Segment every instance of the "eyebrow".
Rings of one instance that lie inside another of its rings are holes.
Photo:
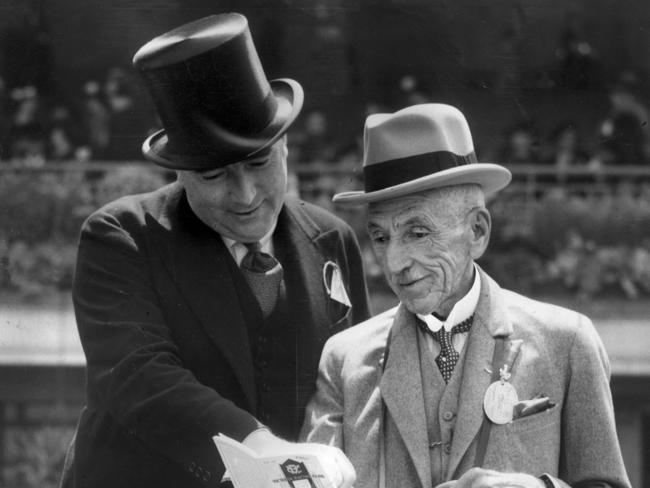
[[[411,226],[420,226],[425,225],[430,227],[435,228],[435,225],[430,221],[419,216],[413,216],[408,218],[403,222],[399,222],[399,227],[405,228]],[[378,230],[383,230],[383,227],[379,224],[369,219],[366,225],[367,231]],[[394,227],[395,218],[391,218],[391,222],[390,227]]]
[[[407,226],[420,225],[433,225],[430,220],[422,218],[423,217],[417,216],[412,216],[414,217],[410,217],[404,222],[401,225],[405,227]]]

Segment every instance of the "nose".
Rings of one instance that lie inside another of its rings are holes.
[[[256,195],[256,186],[255,181],[247,172],[237,169],[232,172],[230,181],[229,182],[229,192],[232,202],[240,205],[247,206],[253,202]]]
[[[392,238],[385,250],[384,262],[388,272],[393,275],[398,274],[409,268],[412,262],[407,246]]]

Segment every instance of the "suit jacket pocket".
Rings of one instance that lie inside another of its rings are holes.
[[[560,431],[561,427],[560,406],[556,405],[548,410],[514,420],[508,424],[492,426],[484,467],[504,471],[536,473],[545,472],[555,476],[558,471],[559,458],[561,439]]]
[[[514,433],[523,433],[546,429],[556,422],[559,422],[559,416],[555,415],[558,410],[558,405],[553,405],[552,407],[540,412],[513,420],[513,421],[505,425]]]

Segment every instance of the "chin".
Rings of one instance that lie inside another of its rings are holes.
[[[430,314],[435,311],[439,305],[439,301],[433,300],[429,297],[424,297],[420,298],[411,299],[405,298],[401,300],[409,311],[413,313],[422,315],[426,315]]]

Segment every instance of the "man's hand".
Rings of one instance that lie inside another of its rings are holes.
[[[290,452],[295,445],[274,435],[267,428],[261,428],[254,431],[245,438],[242,443],[254,451],[259,455],[266,456],[278,454],[285,452]]]
[[[328,477],[335,484],[330,488],[351,488],[356,480],[356,473],[353,466],[343,452],[338,448],[322,444],[310,443],[291,443],[275,436],[268,429],[260,429],[251,433],[244,439],[243,444],[262,456],[280,455],[284,453],[312,455],[316,456]]]
[[[545,488],[544,482],[540,479],[528,474],[520,473],[506,473],[480,468],[474,468],[468,471],[457,480],[448,481],[438,485],[436,488]]]

